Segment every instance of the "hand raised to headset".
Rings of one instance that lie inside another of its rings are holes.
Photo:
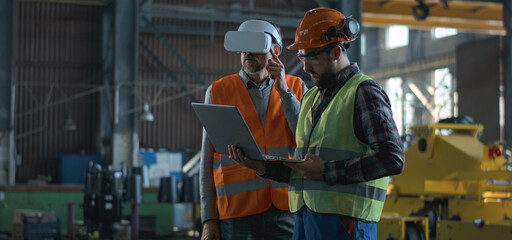
[[[270,51],[272,58],[268,60],[267,66],[267,70],[269,75],[275,82],[274,84],[276,89],[280,95],[286,94],[289,88],[288,87],[285,76],[285,70],[284,65],[277,56],[280,55],[280,48],[278,47],[272,47]]]

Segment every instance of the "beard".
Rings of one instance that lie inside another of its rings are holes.
[[[319,74],[313,71],[311,71],[310,75],[314,84],[321,89],[326,89],[335,85],[337,81],[337,77],[336,74],[328,72],[325,72],[321,74]]]

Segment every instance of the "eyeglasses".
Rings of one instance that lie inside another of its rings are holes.
[[[329,51],[336,45],[329,47],[321,50],[317,52],[313,52],[305,55],[301,55],[298,51],[296,54],[300,61],[304,63],[306,60],[311,63],[316,64],[319,62],[318,57],[319,55]]]

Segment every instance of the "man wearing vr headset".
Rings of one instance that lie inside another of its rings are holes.
[[[346,53],[349,43],[357,38],[359,25],[357,21],[333,9],[319,8],[307,12],[297,27],[294,43],[287,47],[291,50],[298,50],[297,55],[304,65],[303,70],[310,75],[316,86],[304,95],[297,125],[296,134],[297,147],[293,158],[305,160],[300,163],[288,163],[262,162],[246,158],[241,151],[234,146],[229,146],[230,156],[236,161],[256,170],[260,176],[267,177],[277,181],[289,183],[289,203],[290,211],[296,213],[296,218],[293,239],[377,239],[376,222],[379,221],[387,191],[389,176],[401,173],[404,165],[404,156],[399,135],[393,119],[388,97],[378,84],[369,77],[361,73],[357,63],[350,63]]]
[[[281,36],[278,27],[266,20],[249,20],[242,23],[238,30],[226,33],[224,44],[226,50],[240,53],[242,68],[238,73],[226,76],[212,83],[206,92],[205,103],[213,104],[234,105],[238,107],[258,144],[265,154],[292,158],[295,147],[295,130],[302,97],[307,88],[300,78],[284,74],[284,64],[278,58],[282,50]],[[288,184],[259,177],[254,171],[215,151],[208,140],[206,132],[203,132],[203,140],[200,175],[201,211],[203,226],[202,239],[264,239],[291,239],[293,231],[294,217],[289,211],[288,202]]]

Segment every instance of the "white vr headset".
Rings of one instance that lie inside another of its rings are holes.
[[[224,47],[227,51],[236,52],[266,53],[270,51],[272,44],[272,38],[274,38],[279,45],[282,46],[281,39],[277,29],[270,23],[266,21],[262,20],[249,20],[242,23],[237,31],[229,31],[225,34],[224,43]]]

